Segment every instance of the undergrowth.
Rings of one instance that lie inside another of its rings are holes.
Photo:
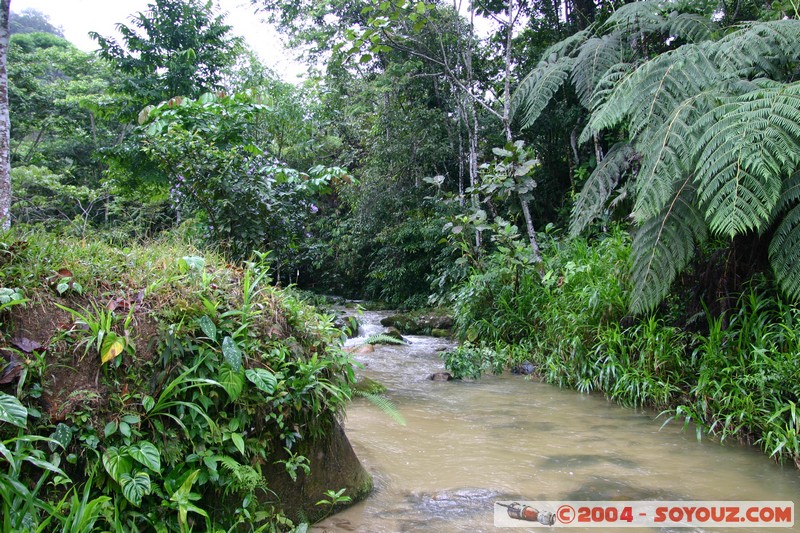
[[[789,460],[800,466],[800,418],[796,404],[800,393],[800,309],[783,301],[775,287],[761,278],[740,296],[738,305],[724,317],[707,316],[707,333],[691,332],[672,324],[669,315],[626,316],[630,291],[629,272],[630,238],[618,228],[590,242],[582,238],[560,239],[548,234],[543,240],[543,262],[535,267],[516,262],[513,255],[499,251],[489,256],[455,292],[456,331],[464,345],[444,355],[447,368],[456,377],[476,378],[487,372],[497,372],[523,362],[533,363],[542,380],[586,393],[596,391],[625,406],[659,408],[668,421],[675,419],[693,424],[699,437],[706,433],[722,440],[730,438],[760,445],[765,452],[779,461]]]
[[[342,336],[331,315],[321,315],[300,300],[269,285],[267,256],[258,253],[242,265],[232,265],[214,253],[201,253],[174,234],[151,243],[120,248],[99,240],[82,240],[19,228],[3,236],[0,246],[0,284],[12,295],[1,307],[3,358],[0,364],[0,494],[3,510],[2,531],[37,530],[91,531],[96,525],[115,531],[174,531],[205,530],[278,531],[292,527],[262,472],[276,463],[295,479],[298,473],[308,473],[313,460],[296,453],[298,443],[325,435],[350,397],[354,375],[350,357],[338,347]]]

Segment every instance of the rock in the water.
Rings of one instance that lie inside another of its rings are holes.
[[[528,361],[523,362],[515,365],[511,368],[511,373],[521,375],[529,375],[533,374],[536,370],[536,366],[532,363]]]
[[[450,337],[452,333],[450,329],[443,329],[435,328],[431,330],[431,336],[438,338],[445,338]]]
[[[438,372],[430,375],[428,379],[432,380],[433,381],[449,381],[454,379],[452,375],[450,373],[446,372]]]
[[[386,386],[368,377],[364,376],[360,376],[352,388],[357,391],[370,394],[380,394],[386,391]]]
[[[407,343],[408,341],[404,338],[399,330],[395,327],[389,327],[384,333],[384,335],[388,336]]]
[[[451,329],[454,324],[453,317],[448,315],[428,314],[409,313],[405,314],[399,314],[387,317],[381,320],[381,325],[388,327],[396,327],[402,334],[430,334],[434,329],[445,330]]]
[[[374,352],[375,349],[373,345],[369,344],[364,344],[359,346],[348,348],[346,351],[352,354],[366,354]]]

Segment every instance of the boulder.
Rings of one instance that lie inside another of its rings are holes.
[[[450,373],[446,372],[438,372],[430,375],[427,379],[434,381],[449,381],[454,379]]]
[[[337,511],[361,500],[371,492],[373,485],[372,478],[359,461],[343,429],[336,420],[332,418],[330,429],[321,437],[307,440],[301,439],[292,451],[309,459],[311,470],[308,475],[301,471],[296,472],[297,480],[293,481],[287,472],[284,464],[278,461],[290,458],[281,445],[275,447],[275,457],[264,466],[262,472],[269,485],[270,491],[275,493],[285,514],[295,522],[314,522],[333,512]],[[326,491],[345,489],[344,495],[350,496],[351,502],[331,510],[314,504],[326,497]]]
[[[431,331],[431,336],[438,338],[447,338],[451,336],[453,332],[449,329],[445,329],[433,328]]]
[[[381,325],[388,327],[396,327],[403,334],[430,334],[435,329],[444,330],[451,329],[454,324],[453,316],[436,314],[422,314],[408,313],[393,315],[385,318],[381,320]]]
[[[387,390],[385,385],[375,380],[365,376],[360,376],[352,387],[355,390],[363,393],[372,394],[381,394]]]
[[[384,333],[384,335],[394,338],[407,343],[408,341],[404,338],[399,330],[395,327],[389,327]]]
[[[528,361],[525,361],[520,363],[515,364],[511,369],[511,374],[525,375],[529,375],[533,374],[536,370],[536,366],[532,363]]]

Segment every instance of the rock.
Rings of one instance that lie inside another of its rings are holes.
[[[394,315],[385,318],[381,320],[381,325],[388,327],[396,327],[402,334],[429,334],[435,329],[445,330],[453,328],[454,322],[453,317],[448,315],[407,313]]]
[[[434,381],[449,381],[454,379],[450,373],[446,372],[438,372],[430,375],[427,379]]]
[[[357,317],[352,315],[348,316],[337,316],[333,323],[334,327],[344,332],[348,338],[357,337],[360,325]]]
[[[443,329],[435,328],[431,330],[431,336],[438,338],[447,338],[451,336],[453,332],[449,329]]]
[[[425,316],[420,316],[416,321],[417,327],[428,330],[439,329],[449,329],[453,327],[454,323],[453,317],[446,315],[427,315]]]
[[[384,335],[394,338],[407,343],[408,341],[404,338],[399,330],[395,327],[389,327],[384,333]]]
[[[366,354],[374,352],[375,349],[373,345],[369,344],[358,345],[360,346],[351,347],[346,349],[347,352],[353,354]]]
[[[281,460],[285,460],[290,458],[279,442],[275,449],[275,456],[263,466],[262,474],[269,484],[270,494],[265,494],[263,498],[273,504],[276,495],[282,509],[288,517],[296,522],[305,521],[314,523],[326,515],[358,502],[369,494],[373,486],[371,475],[364,469],[354,452],[344,431],[336,420],[332,418],[330,427],[321,437],[299,440],[292,451],[309,459],[311,471],[308,475],[301,470],[297,470],[297,480],[293,482]],[[326,497],[326,491],[332,488],[345,489],[345,494],[353,498],[349,504],[337,505],[334,509],[322,508],[314,503]]]
[[[360,376],[356,382],[352,387],[354,390],[370,394],[380,394],[386,391],[386,386],[368,377],[364,376]]]
[[[533,374],[536,370],[536,366],[532,363],[528,361],[524,361],[515,365],[511,368],[511,373],[521,375],[529,375]]]

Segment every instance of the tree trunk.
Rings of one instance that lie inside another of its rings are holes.
[[[0,0],[0,227],[4,230],[9,229],[11,224],[11,202],[10,153],[10,131],[7,66],[7,53],[9,42],[9,24],[10,0]]]
[[[513,138],[511,127],[511,78],[512,58],[513,30],[516,18],[514,11],[514,6],[515,0],[508,0],[506,9],[508,17],[506,31],[505,56],[505,72],[502,121],[507,143],[513,143]],[[531,214],[528,203],[521,194],[519,198],[533,255],[534,261],[539,262],[541,258]]]

